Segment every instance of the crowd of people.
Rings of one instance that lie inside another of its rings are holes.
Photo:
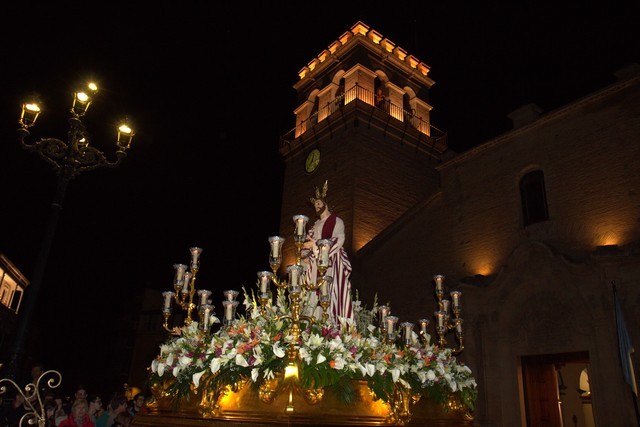
[[[25,392],[25,389],[19,390],[8,396],[2,396],[2,405],[0,409],[0,427],[18,427],[24,415],[34,411],[41,416],[38,400],[38,396],[42,401],[45,419],[45,427],[129,427],[136,415],[147,413],[148,409],[146,405],[147,396],[141,392],[136,394],[130,399],[123,393],[113,393],[106,403],[99,394],[90,394],[83,385],[79,385],[72,396],[64,397],[54,388],[49,388],[45,381],[38,381],[44,370],[43,365],[39,363],[32,366],[30,384],[39,385],[39,390],[35,393]],[[26,400],[32,398],[31,402]]]

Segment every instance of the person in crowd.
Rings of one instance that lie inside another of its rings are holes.
[[[308,266],[306,270],[307,280],[312,283],[317,283],[318,275],[318,251],[317,241],[321,239],[327,239],[332,241],[332,245],[329,251],[329,266],[324,275],[332,277],[332,283],[330,287],[330,305],[328,310],[329,318],[337,323],[340,318],[354,319],[350,278],[352,267],[346,251],[343,246],[345,239],[345,228],[343,220],[334,213],[330,207],[327,199],[328,181],[324,182],[322,189],[316,187],[315,196],[309,199],[314,206],[317,219],[307,233],[307,239],[302,247],[310,250],[307,258]]]
[[[109,404],[107,409],[96,421],[96,427],[111,427],[114,425],[116,416],[123,412],[128,412],[128,400],[124,394],[118,394],[112,398]]]
[[[58,427],[95,427],[94,422],[90,418],[88,412],[89,407],[86,399],[78,398],[73,401],[71,408],[71,411],[67,417],[58,424]]]
[[[148,409],[146,405],[146,396],[142,393],[137,393],[129,404],[129,408],[128,412],[133,416],[139,414],[143,414],[148,413]]]
[[[46,379],[43,379],[39,384],[40,377],[44,374],[45,370],[44,363],[40,362],[36,362],[31,366],[28,382],[29,383],[25,385],[24,389],[26,393],[26,387],[33,384],[33,387],[38,387],[38,392],[41,397],[47,396],[45,395],[52,390],[48,387]],[[30,394],[30,399],[29,399],[32,404],[36,404],[38,395],[35,392],[35,390],[31,390],[27,393]]]
[[[129,427],[131,424],[133,420],[134,416],[130,413],[126,411],[122,412],[117,415],[114,421],[113,427]]]
[[[22,417],[27,411],[27,410],[24,404],[25,402],[25,398],[20,392],[16,391],[14,396],[7,403],[3,404],[2,412],[2,416],[0,418],[0,422],[4,423],[4,425],[11,427],[18,426]]]
[[[78,385],[75,392],[73,397],[71,403],[78,399],[84,399],[86,400],[88,395],[87,391],[84,385]]]
[[[54,400],[44,402],[45,416],[45,422],[44,427],[57,427],[55,414],[56,410],[56,404]]]
[[[55,395],[54,399],[55,407],[54,418],[56,422],[56,425],[60,423],[63,420],[67,418],[68,414],[66,409],[65,400],[61,395]]]
[[[106,411],[103,406],[101,397],[97,395],[89,395],[87,399],[89,404],[89,408],[88,412],[91,420],[95,423],[100,416]]]

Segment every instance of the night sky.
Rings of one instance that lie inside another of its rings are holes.
[[[179,8],[163,5],[118,7],[113,1],[88,8],[87,3],[37,5],[37,10],[14,6],[0,13],[0,184],[4,200],[0,220],[0,250],[29,278],[35,265],[57,179],[47,162],[20,147],[16,133],[21,103],[30,95],[37,94],[45,108],[31,134],[32,141],[48,136],[66,140],[68,110],[75,85],[89,79],[97,80],[102,89],[84,121],[98,148],[115,159],[113,123],[125,115],[133,118],[136,134],[127,158],[118,168],[85,172],[69,184],[33,322],[44,333],[45,363],[77,382],[88,376],[110,347],[116,317],[125,316],[126,303],[145,288],[170,290],[174,263],[188,263],[190,245],[203,247],[198,287],[211,289],[219,312],[223,290],[253,285],[257,271],[268,268],[268,236],[278,234],[283,164],[278,152],[279,137],[295,126],[297,72],[360,19],[432,68],[429,75],[436,83],[430,92],[433,125],[449,134],[449,146],[460,153],[510,129],[509,112],[532,101],[548,112],[615,81],[613,72],[640,59],[640,8],[638,2],[569,7],[545,2],[508,2],[510,6],[421,1],[397,4],[398,10],[367,6],[292,3],[290,8],[254,7],[244,3],[199,5],[181,1]],[[312,213],[305,200],[300,201],[301,213]],[[310,179],[309,192],[318,183]]]

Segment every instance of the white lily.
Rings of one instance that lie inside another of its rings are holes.
[[[203,371],[193,374],[192,379],[193,383],[197,389],[199,386],[199,382],[201,378],[206,371],[204,369]]]
[[[279,342],[277,342],[272,346],[274,354],[279,358],[283,358],[285,355],[285,351],[284,349],[280,347]]]
[[[221,366],[220,360],[219,358],[215,358],[211,360],[210,367],[211,373],[216,374],[214,373],[218,372]]]
[[[250,366],[242,354],[237,354],[235,359],[235,363],[239,366],[246,367]]]

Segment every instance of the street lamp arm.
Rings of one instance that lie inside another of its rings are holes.
[[[116,160],[110,161],[100,150],[88,145],[88,137],[82,124],[74,121],[70,121],[72,128],[69,132],[69,141],[65,142],[57,138],[44,138],[35,142],[28,142],[27,138],[30,134],[28,130],[24,128],[18,130],[19,137],[22,147],[29,151],[34,152],[51,165],[60,176],[70,179],[85,171],[92,170],[104,167],[113,168],[119,165],[128,154],[121,148],[116,151]]]

